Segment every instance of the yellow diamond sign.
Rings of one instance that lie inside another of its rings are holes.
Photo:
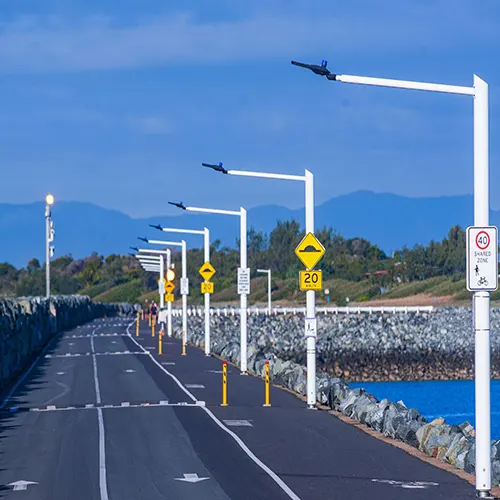
[[[306,235],[295,249],[295,253],[307,269],[311,270],[321,259],[325,253],[325,249],[313,233],[307,233]]]
[[[213,266],[209,262],[205,262],[201,267],[199,270],[200,275],[205,279],[203,280],[209,281],[215,273],[216,271]]]
[[[166,293],[170,294],[175,289],[175,285],[171,281],[167,281],[165,287],[165,289]]]

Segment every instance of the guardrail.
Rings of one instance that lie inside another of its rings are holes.
[[[383,314],[434,312],[434,306],[382,306],[378,307],[367,306],[363,307],[317,307],[316,312],[326,314],[359,314],[363,313],[368,314],[378,313]],[[305,315],[306,311],[306,307],[276,307],[272,309],[272,315],[284,315],[288,314],[297,315]],[[214,307],[210,309],[211,316],[235,316],[240,314],[240,309],[236,307]],[[200,317],[204,315],[204,307],[189,306],[187,310],[188,316],[198,316]],[[269,315],[267,307],[252,307],[247,309],[249,315],[253,314],[255,315],[262,314]],[[173,316],[180,316],[182,313],[182,308],[174,307],[172,311]]]

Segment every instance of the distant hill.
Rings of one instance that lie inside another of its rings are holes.
[[[360,191],[333,198],[316,207],[315,222],[317,228],[330,226],[346,237],[363,237],[389,253],[405,245],[411,247],[416,243],[426,244],[431,240],[442,239],[453,225],[467,226],[473,222],[473,199],[471,195],[429,198],[411,198],[388,194],[378,194],[367,191]],[[104,255],[115,253],[128,253],[130,244],[139,246],[137,236],[158,237],[166,239],[180,239],[178,235],[160,233],[147,225],[159,223],[164,226],[200,229],[206,225],[211,231],[211,240],[220,239],[223,244],[234,246],[239,233],[239,220],[235,217],[182,213],[177,216],[160,216],[143,219],[134,219],[119,211],[106,209],[89,203],[69,202],[57,202],[52,209],[56,232],[55,238],[56,256],[71,254],[76,258],[87,256],[94,251]],[[26,265],[30,258],[36,257],[44,262],[44,203],[33,203],[20,205],[0,204],[0,262],[8,262],[18,267]],[[304,209],[292,210],[279,206],[267,205],[248,210],[248,226],[260,231],[269,232],[275,227],[277,221],[294,218],[304,223]],[[189,247],[200,247],[202,243],[201,237],[186,236]],[[500,211],[491,211],[491,223],[497,225],[500,221]]]

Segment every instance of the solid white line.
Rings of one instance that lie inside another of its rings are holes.
[[[97,408],[98,415],[99,443],[99,476],[100,496],[101,500],[109,500],[107,488],[106,471],[105,433],[103,418],[103,413],[101,408]],[[98,327],[92,331],[90,340],[93,359],[94,378],[96,394],[96,400],[98,404],[101,403],[101,398],[98,377],[96,358],[95,354],[94,337],[95,331],[100,327]]]
[[[200,405],[200,406],[220,428],[230,435],[253,462],[269,475],[282,490],[293,500],[301,500],[278,475],[253,454],[253,453],[241,439],[232,431],[223,424],[206,406]],[[148,353],[153,362],[162,370],[174,380],[177,384],[195,403],[197,400],[182,384],[178,379],[165,368],[147,351],[134,339],[129,330],[132,325],[137,321],[135,319],[127,328],[127,332],[131,340],[139,347]]]

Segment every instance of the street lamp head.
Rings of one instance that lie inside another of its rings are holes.
[[[147,243],[149,243],[149,240],[146,238],[142,237],[138,237],[136,238]]]
[[[326,76],[330,80],[336,80],[336,75],[331,73],[327,68],[327,61],[322,59],[321,65],[308,64],[295,61],[292,60],[291,63],[293,65],[305,68],[310,70],[314,73],[321,76]]]
[[[163,229],[161,225],[157,224],[158,225],[150,224],[149,226],[156,229],[161,230]]]
[[[223,167],[223,163],[221,162],[217,163],[219,164],[214,164],[202,163],[202,166],[205,167],[213,169],[215,171],[222,172],[220,173],[226,174],[229,172]]]
[[[139,252],[139,249],[136,247],[130,246],[129,248],[137,252]]]
[[[185,210],[186,210],[186,208],[181,200],[179,203],[173,202],[169,202],[171,201],[167,202],[172,205],[182,209]]]
[[[48,205],[52,205],[54,202],[54,196],[50,194],[48,194],[45,199],[47,204]]]
[[[129,251],[128,255],[134,257],[136,257],[136,254],[130,253]]]

